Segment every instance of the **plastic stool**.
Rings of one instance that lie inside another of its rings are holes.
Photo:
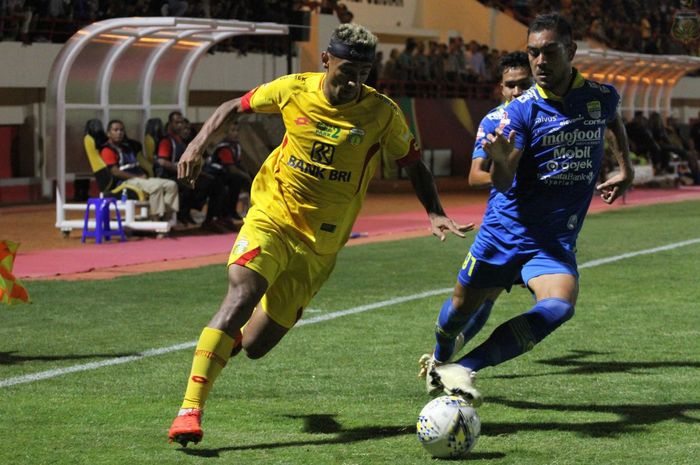
[[[87,237],[94,237],[97,244],[102,243],[102,239],[110,240],[113,235],[119,235],[122,242],[127,240],[123,228],[121,218],[116,199],[112,198],[88,198],[87,207],[85,213],[84,224],[81,242],[84,243]],[[117,223],[117,231],[112,231],[110,224],[110,205],[114,205]],[[94,231],[90,231],[89,226],[90,213],[91,207],[94,207],[95,215],[95,227]]]

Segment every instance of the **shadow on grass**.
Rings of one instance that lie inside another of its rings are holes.
[[[51,361],[74,360],[94,359],[105,358],[109,359],[114,358],[136,356],[140,353],[122,353],[100,354],[92,354],[78,355],[74,354],[60,355],[21,355],[16,351],[9,351],[7,352],[0,352],[0,365],[13,365],[26,362],[41,361],[51,362]]]
[[[627,434],[647,431],[650,425],[672,420],[682,423],[700,423],[700,403],[617,405],[592,405],[552,404],[524,401],[515,401],[500,397],[489,397],[488,402],[522,410],[550,410],[560,412],[585,412],[617,415],[620,419],[609,421],[583,422],[522,422],[518,423],[486,422],[482,424],[482,435],[487,436],[507,435],[525,431],[555,431],[570,432],[594,438],[618,437]],[[342,444],[411,434],[415,434],[415,426],[370,426],[358,428],[344,429],[331,414],[313,414],[299,416],[289,415],[288,418],[298,418],[304,421],[303,432],[313,434],[334,434],[334,437],[315,440],[261,443],[208,449],[180,449],[184,454],[202,457],[219,457],[221,453],[248,450],[263,450],[305,446]],[[481,453],[477,452],[469,455],[466,460],[479,460],[500,459],[506,456],[502,453]],[[699,417],[689,416],[694,411]]]
[[[542,364],[548,366],[567,368],[564,370],[555,372],[535,374],[499,375],[493,376],[494,379],[511,379],[557,375],[566,374],[594,374],[617,373],[644,373],[645,370],[649,370],[663,368],[700,368],[700,362],[694,361],[663,361],[645,362],[623,361],[596,361],[584,360],[590,356],[601,356],[611,355],[611,352],[598,352],[592,351],[572,350],[569,355],[549,359],[537,360],[536,363]]]
[[[345,429],[337,421],[332,414],[311,414],[309,415],[287,415],[286,418],[302,419],[304,423],[301,431],[312,434],[334,434],[334,437],[314,440],[310,440],[283,442],[276,442],[242,445],[209,449],[198,448],[194,449],[180,449],[184,454],[202,457],[219,457],[221,453],[248,450],[262,450],[304,446],[344,444],[369,440],[383,439],[398,436],[416,434],[415,426],[373,426]],[[493,459],[499,459],[506,456],[501,453],[474,453],[469,455],[468,459],[474,460]]]
[[[700,403],[660,404],[633,404],[605,405],[585,404],[581,405],[559,404],[551,404],[523,401],[516,401],[499,397],[488,397],[487,402],[524,410],[551,410],[559,412],[581,412],[611,414],[617,415],[620,419],[611,421],[564,423],[551,422],[543,423],[482,423],[482,434],[490,436],[515,433],[521,431],[564,431],[592,437],[615,437],[625,434],[643,431],[647,431],[647,426],[670,420],[674,420],[681,423],[700,423]],[[689,412],[697,412],[698,418],[690,416]]]

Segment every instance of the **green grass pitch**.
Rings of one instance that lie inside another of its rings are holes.
[[[191,348],[0,388],[0,432],[6,444],[0,449],[0,464],[110,464],[381,465],[436,463],[421,448],[415,437],[415,418],[428,399],[416,375],[418,357],[432,347],[432,330],[437,312],[452,285],[470,241],[451,237],[443,244],[431,237],[351,247],[341,252],[336,270],[304,316],[310,323],[294,329],[270,355],[255,362],[240,356],[231,360],[216,384],[204,418],[205,441],[185,449],[167,443],[167,429],[181,402],[192,354]],[[491,464],[698,464],[700,448],[700,242],[581,268],[581,290],[575,317],[528,354],[479,374],[478,383],[486,402],[479,410],[483,432],[471,456],[463,462]],[[0,383],[39,373],[110,360],[195,340],[227,289],[223,265],[197,269],[157,273],[93,282],[28,281],[33,305],[0,307]],[[579,241],[579,265],[605,258],[700,238],[700,201],[616,210],[588,217]],[[489,322],[470,346],[483,340],[497,324],[531,307],[530,294],[519,288],[498,300]],[[367,311],[318,321],[320,316],[362,307]]]

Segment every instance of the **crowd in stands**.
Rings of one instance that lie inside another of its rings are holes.
[[[698,41],[685,43],[673,39],[671,32],[677,13],[682,10],[695,11],[695,1],[688,2],[661,0],[591,0],[587,1],[559,0],[479,0],[484,4],[507,12],[526,25],[536,14],[547,11],[558,11],[571,21],[575,40],[592,39],[612,49],[627,52],[655,54],[676,54],[698,56],[700,53]],[[690,9],[680,3],[691,4]]]
[[[115,17],[144,16],[166,16],[235,19],[245,21],[259,21],[288,23],[290,11],[320,7],[324,4],[330,4],[330,13],[348,8],[335,2],[311,2],[298,0],[131,0],[3,0],[0,3],[0,12],[2,16],[22,15],[30,10],[37,18],[47,18],[73,20],[77,22],[92,22]],[[324,12],[329,9],[324,6]]]
[[[390,95],[394,96],[403,95],[425,97],[438,97],[499,98],[494,96],[495,88],[494,84],[498,81],[497,70],[499,59],[508,51],[492,49],[473,40],[466,44],[461,37],[451,37],[448,44],[431,41],[425,42],[410,38],[406,39],[403,51],[396,48],[392,49],[388,58],[384,62],[382,54],[378,55],[373,71],[377,78],[376,88]],[[368,85],[375,85],[371,78]]]
[[[275,22],[296,25],[295,12],[310,11],[336,15],[341,23],[351,22],[354,16],[346,4],[336,0],[84,0],[0,0],[0,38],[8,40],[63,42],[79,28],[94,21],[116,17],[139,16],[178,16]],[[567,0],[480,0],[484,4],[504,11],[526,24],[539,12],[558,11],[568,18],[574,28],[574,37],[578,40],[590,38],[614,50],[655,54],[682,54],[698,56],[699,41],[684,43],[673,39],[671,32],[677,12],[682,9],[681,1],[647,0],[591,0],[586,2]],[[241,44],[236,44],[236,48],[247,52],[247,40]]]
[[[345,3],[333,0],[0,0],[0,40],[63,42],[81,27],[92,22],[113,17],[142,16],[177,16],[295,23],[298,12],[315,12],[336,15],[340,22],[351,22],[354,16]],[[392,96],[499,99],[497,68],[499,60],[507,51],[494,49],[473,40],[466,42],[460,37],[451,37],[447,43],[406,38],[403,49],[394,48],[385,60],[380,51],[367,83]],[[482,0],[484,4],[506,11],[525,24],[538,12],[557,10],[569,18],[577,40],[590,38],[616,50],[654,54],[677,54],[698,55],[698,42],[685,44],[672,38],[671,29],[681,3],[656,0],[591,0],[587,2],[575,2],[570,0]],[[652,114],[648,119],[640,112],[627,124],[631,147],[639,163],[649,163],[656,174],[677,171],[681,182],[699,184],[698,149],[700,145],[700,119],[692,127],[680,125],[673,117],[664,122],[660,115]],[[234,191],[249,184],[250,179],[239,179],[239,175],[225,175],[209,166],[203,179],[215,178],[217,187],[196,187],[192,193],[179,188],[184,212],[215,199],[209,210],[215,212],[227,209],[229,213],[218,215],[225,219],[236,215],[230,208],[231,201],[217,200],[223,192]],[[274,42],[287,39],[244,36],[216,46],[218,51],[236,51],[240,53],[257,50],[280,54],[287,50],[287,45]],[[172,141],[177,135],[186,145],[188,126],[183,118],[182,135],[173,134],[175,123],[168,121],[169,132],[162,139]],[[190,222],[189,212],[179,214],[183,223]],[[174,173],[161,170],[159,175],[172,178]]]
[[[29,44],[33,42],[64,42],[80,28],[93,22],[116,17],[145,16],[168,16],[225,19],[259,22],[272,22],[295,25],[300,24],[299,13],[313,11],[337,15],[340,22],[352,22],[353,16],[346,5],[335,0],[312,1],[304,0],[100,0],[0,0],[0,40],[15,40]],[[251,51],[259,51],[278,54],[286,53],[286,37],[267,37],[243,36],[217,46],[217,51],[234,51],[244,54]]]

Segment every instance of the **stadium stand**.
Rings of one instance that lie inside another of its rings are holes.
[[[397,100],[407,99],[401,107],[405,112],[416,101],[465,100],[468,112],[454,111],[454,117],[470,137],[470,121],[478,120],[479,113],[497,100],[494,67],[508,45],[497,41],[503,34],[482,33],[467,27],[461,29],[448,21],[451,15],[436,15],[432,22],[425,18],[433,13],[423,6],[421,23],[414,13],[415,24],[406,23],[404,14],[376,18],[380,43],[385,44],[384,60],[378,60],[373,73],[378,76],[376,87]],[[269,0],[265,1],[243,0],[171,2],[184,11],[163,11],[162,5],[169,2],[144,0],[129,2],[3,2],[0,12],[0,36],[4,45],[12,41],[41,47],[63,43],[82,27],[99,20],[135,15],[157,17],[177,13],[193,18],[209,18],[308,24],[304,40],[317,41],[327,25],[349,20],[367,21],[369,8],[384,8],[363,2]],[[524,25],[534,14],[556,8],[574,20],[576,38],[595,47],[648,53],[639,60],[648,60],[669,53],[685,57],[698,56],[697,41],[682,43],[671,37],[681,1],[669,4],[652,0],[595,0],[586,3],[563,0],[555,2],[508,0],[479,2],[502,11],[510,18],[519,37],[523,36]],[[627,93],[636,93],[637,97],[623,100],[623,110],[630,125],[634,111],[641,111],[647,118],[652,111],[659,111],[663,119],[673,115],[687,134],[700,104],[690,91],[685,91],[683,101],[671,102],[671,90],[682,75],[671,78],[652,76],[634,72],[634,65],[626,64],[619,77],[609,70],[590,77],[600,81],[610,81]],[[257,54],[281,56],[289,53],[298,70],[310,70],[319,63],[314,47],[291,46],[288,37],[240,35],[216,43],[208,52],[233,60]],[[19,129],[27,134],[36,133],[32,157],[12,157],[22,159],[20,170],[16,161],[12,161],[12,170],[0,168],[0,173],[10,172],[10,177],[26,176],[34,192],[23,197],[6,195],[8,182],[0,182],[0,203],[51,197],[53,189],[42,176],[43,139],[47,130],[35,123]],[[241,133],[241,143],[251,158],[246,162],[257,165],[278,141],[279,131],[265,127],[274,124],[274,118],[251,121]],[[252,87],[247,83],[224,88],[213,81],[219,77],[213,74],[210,82],[200,86],[191,116],[195,124],[204,120],[213,107],[211,102],[240,95]],[[27,98],[28,92],[8,99],[10,85],[0,85],[0,105],[39,105],[32,115],[36,122],[41,120],[42,96]],[[434,120],[424,112],[444,110],[441,103],[426,104],[421,102],[414,117],[417,122]],[[460,149],[452,149],[451,175],[458,176],[466,170]],[[476,0],[446,0],[446,5],[465,5],[474,15],[481,6]],[[142,165],[148,172],[152,135],[145,135]],[[285,69],[258,62],[267,81],[270,74],[285,74]],[[396,61],[407,42],[414,44],[403,58],[409,69],[397,70]],[[427,135],[422,142],[426,150],[444,149],[433,138]],[[12,141],[21,140],[22,151],[32,150],[24,133],[17,135],[15,126]],[[660,79],[673,80],[669,88],[658,92],[654,85]],[[609,55],[591,55],[589,62],[616,61]],[[153,131],[145,122],[132,121],[143,135]],[[396,5],[391,12],[399,12],[412,7],[405,2],[384,2]],[[148,115],[164,117],[168,111],[160,110]],[[431,132],[423,123],[415,132]],[[677,171],[686,169],[687,162],[676,165]],[[639,80],[627,85],[622,77]],[[523,44],[514,41],[511,48],[521,48]],[[650,157],[640,150],[640,160]],[[70,136],[79,141],[79,130]],[[689,134],[686,139],[694,145],[694,137]],[[664,172],[660,165],[652,175]],[[80,124],[92,116],[84,114]],[[462,11],[453,15],[463,20]],[[24,47],[22,52],[30,52],[33,47]],[[248,166],[249,171],[255,171],[257,166]],[[15,141],[10,150],[17,151]]]

